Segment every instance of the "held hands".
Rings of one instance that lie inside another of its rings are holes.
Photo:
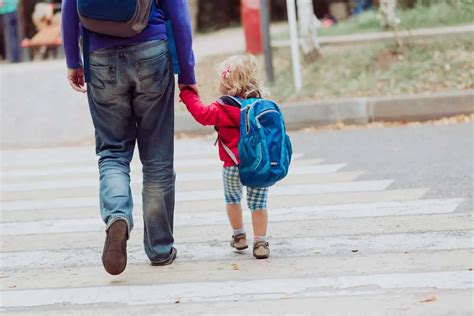
[[[77,68],[73,69],[68,69],[67,72],[67,78],[70,85],[75,91],[79,92],[84,93],[88,90],[85,89],[84,71],[82,67]]]
[[[187,88],[187,87],[191,89],[197,94],[199,94],[198,84],[197,86],[197,84],[189,85],[179,84],[178,86],[180,91],[181,91],[185,88]]]

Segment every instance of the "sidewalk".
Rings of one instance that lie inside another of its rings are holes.
[[[89,143],[93,138],[93,129],[89,113],[86,96],[72,91],[67,83],[64,60],[8,65],[2,65],[0,70],[1,108],[2,115],[1,138],[1,146],[13,147],[77,145],[85,142]],[[336,100],[341,106],[331,107],[336,103],[331,101],[315,104],[305,104],[300,108],[283,106],[290,126],[299,127],[303,124],[318,124],[330,117],[329,124],[341,118],[340,112],[355,115],[357,120],[365,123],[368,119],[368,99]],[[196,36],[194,41],[197,60],[209,56],[222,53],[243,52],[245,44],[242,29],[232,28],[210,34]],[[424,119],[418,114],[413,116],[413,109],[420,109],[420,104],[413,108],[410,104],[418,104],[413,99],[419,96],[410,96],[411,102],[399,97],[379,98],[375,100],[385,114],[391,112],[390,119],[406,119],[405,110],[410,115],[410,119]],[[467,91],[468,96],[461,96],[449,99],[444,105],[439,105],[434,113],[438,116],[472,113],[472,91]],[[188,114],[177,113],[177,132],[208,132],[210,129],[203,129],[194,122]],[[470,26],[438,29],[434,29],[430,34],[435,32],[473,31],[474,25]],[[306,108],[315,120],[310,121],[302,108]],[[429,107],[421,105],[424,110],[423,115],[427,116]],[[389,105],[396,99],[399,105],[393,106]],[[421,99],[427,102],[427,96],[420,96]],[[285,24],[278,24],[277,28],[284,28]],[[373,118],[385,119],[384,115]],[[292,116],[301,118],[294,121]],[[350,122],[355,117],[348,117]],[[358,38],[354,35],[347,38]],[[457,106],[456,101],[462,102]]]
[[[417,38],[429,37],[447,35],[453,35],[473,33],[474,31],[474,24],[468,24],[470,25],[455,26],[449,27],[427,28],[408,30],[402,30],[397,34],[401,39],[408,38],[412,39]],[[387,32],[377,32],[362,34],[341,35],[333,36],[320,36],[320,44],[325,45],[348,44],[391,39],[397,38],[395,32],[391,31]],[[275,47],[289,47],[292,43],[288,40],[275,40],[271,45]]]

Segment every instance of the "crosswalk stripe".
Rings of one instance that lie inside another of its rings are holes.
[[[33,167],[52,166],[56,167],[59,164],[85,164],[96,163],[98,158],[93,147],[70,147],[66,148],[49,148],[27,149],[1,150],[2,158],[1,167],[6,169],[22,167]],[[197,140],[181,140],[175,143],[175,160],[210,158],[216,158],[218,153],[217,147],[209,146],[210,142],[207,140],[203,141]],[[134,156],[134,161],[138,161],[139,153],[135,149]],[[295,158],[301,158],[303,153],[294,153]]]
[[[42,189],[67,188],[72,188],[92,186],[96,187],[98,183],[98,176],[95,177],[79,178],[72,181],[70,179],[50,180],[39,179],[42,181],[32,181],[28,179],[25,179],[20,182],[2,182],[2,186],[1,191],[5,192],[20,191],[26,191]],[[345,164],[323,164],[321,165],[313,165],[297,167],[291,169],[291,175],[312,174],[324,174],[337,172],[346,166]],[[177,181],[191,181],[218,180],[222,179],[222,172],[220,168],[219,171],[212,172],[208,171],[200,171],[189,173],[181,173],[177,174]],[[131,183],[138,183],[142,182],[142,177],[137,175],[132,174],[131,179]]]
[[[89,164],[91,165],[52,168],[13,170],[6,170],[2,171],[2,177],[4,181],[23,180],[26,178],[30,181],[33,181],[38,178],[46,177],[50,178],[55,177],[68,177],[73,176],[82,178],[86,176],[97,177],[98,172],[98,168],[96,164]],[[174,162],[175,169],[178,173],[183,172],[191,172],[195,170],[200,170],[205,169],[213,172],[222,170],[222,163],[216,158],[204,158],[202,159],[198,159],[178,160]],[[308,159],[306,160],[294,160],[292,164],[292,168],[311,167],[309,166],[319,164],[324,161],[321,159]],[[135,163],[131,165],[131,171],[136,174],[141,176],[142,164]]]
[[[377,235],[365,234],[345,236],[288,238],[272,240],[272,257],[310,256],[318,253],[324,255],[337,255],[350,254],[355,248],[366,254],[377,253],[408,252],[422,249],[426,251],[457,249],[467,249],[472,247],[473,230],[458,230],[455,235],[449,231]],[[60,252],[47,250],[41,251],[17,252],[0,252],[0,258],[3,270],[42,268],[61,268],[100,264],[100,248],[89,247],[81,249],[64,249]],[[231,260],[239,258],[239,254],[228,252],[228,242],[182,243],[178,241],[176,245],[180,252],[180,258],[189,261]],[[128,248],[129,263],[145,263],[147,260],[142,247],[133,247]]]
[[[282,221],[293,221],[323,219],[363,217],[396,216],[423,214],[436,214],[453,212],[463,201],[463,199],[435,199],[433,200],[420,200],[401,202],[369,203],[361,204],[349,204],[322,206],[276,209],[271,210],[270,219],[275,222]],[[103,230],[103,225],[99,218],[86,219],[56,220],[31,222],[13,223],[0,223],[0,235],[22,235],[73,232],[87,232]],[[227,220],[222,211],[216,211],[192,214],[183,214],[177,213],[175,216],[175,226],[225,225]],[[134,219],[136,228],[143,228],[143,223],[138,216]],[[244,216],[248,219],[250,217],[247,211]]]
[[[57,198],[98,196],[99,184],[97,180],[96,186],[69,188],[42,189],[27,191],[22,191],[2,192],[0,199],[4,201],[36,199]],[[354,181],[364,173],[356,170],[351,172],[341,172],[322,174],[289,175],[276,185],[295,184],[319,184]],[[223,185],[221,180],[193,181],[180,181],[178,180],[176,184],[176,192],[192,191],[198,188],[202,190],[222,190]],[[132,192],[141,192],[142,188],[142,183],[133,183],[131,186]]]
[[[178,297],[184,303],[244,300],[279,299],[294,297],[309,297],[347,295],[347,290],[364,294],[377,293],[377,289],[427,288],[448,289],[472,289],[472,273],[468,271],[443,271],[440,272],[402,273],[363,275],[354,275],[306,278],[271,279],[219,282],[195,282],[148,285],[112,286],[68,289],[55,289],[7,291],[2,292],[2,304],[4,308],[58,304],[78,304],[121,303],[126,302],[131,305],[138,304],[159,304],[174,303]],[[29,298],[25,302],[25,297]]]
[[[428,190],[423,188],[417,189],[389,190],[382,191],[358,192],[342,192],[302,195],[298,195],[296,199],[290,199],[286,196],[273,196],[269,201],[269,209],[295,207],[302,207],[319,205],[363,203],[399,201],[406,201],[420,199],[426,194]],[[93,207],[81,207],[50,209],[18,210],[9,211],[2,210],[1,222],[48,220],[55,219],[67,219],[90,218],[98,216],[99,212],[97,205]],[[222,198],[220,201],[214,200],[190,201],[176,201],[175,214],[205,211],[222,211],[226,207]],[[135,214],[141,214],[140,207],[135,207]]]
[[[230,314],[249,315],[307,315],[314,311],[319,311],[323,316],[325,311],[332,315],[431,315],[452,315],[454,305],[457,315],[472,315],[472,290],[437,289],[435,298],[442,297],[433,304],[423,304],[422,302],[433,297],[433,288],[408,288],[402,290],[398,289],[373,291],[365,294],[360,291],[354,293],[349,289],[343,294],[336,296],[329,295],[317,297],[298,297],[278,299],[239,300],[210,302],[199,302],[182,304],[178,297],[173,304],[153,304],[135,305],[113,304],[75,305],[66,304],[45,306],[34,308],[14,308],[11,312],[4,312],[1,316],[35,316],[39,315],[58,316],[80,316],[89,315],[112,316],[147,315],[154,315],[158,310],[161,315],[226,315]],[[394,311],[403,311],[403,313],[394,313]]]
[[[274,221],[270,213],[269,238],[293,238],[326,236],[353,235],[363,234],[369,231],[373,234],[413,233],[421,231],[467,230],[473,228],[474,218],[471,214],[462,212],[451,213],[375,217],[333,218],[298,221]],[[32,235],[8,235],[0,237],[0,252],[11,252],[45,250],[53,250],[86,248],[92,245],[100,246],[105,238],[105,225],[101,224],[102,230],[98,231],[74,232],[59,233],[55,232],[51,234],[43,233]],[[229,241],[232,232],[230,226],[225,225],[187,226],[176,226],[174,232],[175,240],[185,243],[196,242]],[[128,244],[139,247],[143,246],[143,228],[137,228],[132,231]],[[250,222],[246,219],[245,224],[249,238],[253,236]],[[221,212],[220,217],[225,217],[225,213]],[[295,227],[299,228],[295,232]]]
[[[273,258],[263,265],[259,264],[255,265],[249,253],[244,254],[238,262],[225,260],[194,262],[183,261],[178,259],[173,266],[157,268],[148,264],[129,264],[124,275],[117,277],[111,277],[103,273],[103,266],[85,266],[72,269],[41,269],[9,271],[0,286],[0,290],[9,290],[11,286],[15,286],[14,290],[106,286],[113,280],[124,282],[129,285],[213,281],[227,281],[244,279],[260,279],[264,274],[266,278],[279,277],[290,277],[294,278],[327,275],[337,275],[358,274],[423,272],[438,271],[447,266],[454,270],[464,270],[471,262],[471,253],[467,250],[447,250],[438,252],[427,252],[404,254],[369,254],[365,255],[353,254],[345,256],[324,256],[316,255],[305,257],[283,258]],[[208,273],[195,273],[195,271],[205,271]],[[237,264],[238,270],[233,269]]]
[[[16,170],[27,169],[34,170],[48,167],[57,168],[75,166],[86,166],[97,165],[98,158],[95,154],[94,149],[90,148],[70,148],[58,150],[44,148],[40,149],[14,150],[1,150],[2,160],[0,166],[1,170]],[[194,151],[193,148],[186,148],[182,150],[175,148],[175,162],[184,161],[192,161],[204,159],[211,159],[215,162],[218,162],[218,153],[217,148],[209,148],[208,143]],[[140,164],[138,151],[135,151],[132,164]],[[305,155],[300,152],[294,152],[292,158],[294,160],[298,160]]]
[[[279,186],[271,189],[269,195],[272,196],[284,196],[316,194],[338,192],[378,191],[384,190],[393,183],[393,180],[381,180],[377,181],[366,181],[326,184],[304,185],[295,185]],[[98,204],[97,198],[87,198],[71,198],[48,200],[7,201],[2,203],[3,209],[8,211],[23,210],[62,208],[92,207]],[[223,200],[223,194],[222,190],[210,190],[206,191],[176,192],[176,199],[180,201],[219,200]],[[141,196],[135,196],[136,205],[141,205]]]

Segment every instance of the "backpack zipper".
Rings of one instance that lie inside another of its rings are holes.
[[[261,144],[259,144],[260,152],[259,159],[257,164],[254,169],[255,171],[259,166],[260,164],[263,159],[263,149]]]
[[[248,107],[247,109],[246,116],[246,131],[248,135],[250,131],[250,109],[252,108]]]
[[[273,109],[268,109],[270,110],[266,110],[257,115],[256,118],[258,128],[262,127],[261,126],[260,121],[259,122],[260,117],[266,114],[275,112],[275,113],[279,114],[279,112],[278,111]]]
[[[268,113],[275,112],[275,113],[279,113],[278,111],[273,109],[268,109],[270,110],[266,110],[262,112],[258,115],[256,117],[257,120],[262,116]]]

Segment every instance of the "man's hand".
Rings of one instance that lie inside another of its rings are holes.
[[[84,93],[88,90],[85,89],[84,76],[84,72],[82,67],[78,67],[80,68],[72,69],[68,69],[67,74],[67,78],[70,85],[74,90],[78,92]]]
[[[180,91],[187,87],[191,88],[195,93],[196,91],[196,94],[199,94],[198,85],[196,84],[191,85],[187,85],[179,84],[178,86]]]

